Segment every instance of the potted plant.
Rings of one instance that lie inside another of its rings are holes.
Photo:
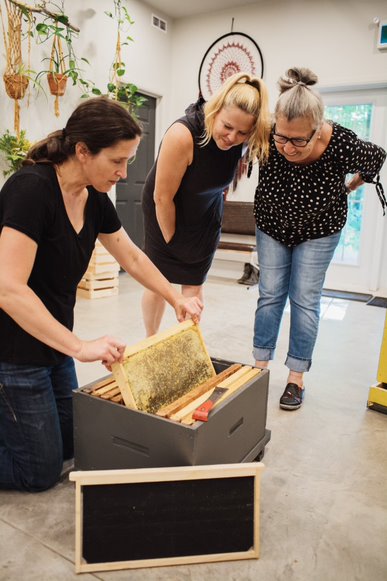
[[[70,78],[74,85],[80,83],[83,88],[89,86],[89,81],[84,81],[81,77],[81,69],[76,65],[76,61],[63,52],[60,37],[54,36],[51,54],[50,57],[47,57],[41,62],[48,61],[48,68],[38,72],[35,78],[35,84],[42,76],[46,76],[51,94],[57,96],[63,96],[65,92],[67,84],[67,80]],[[86,59],[81,59],[86,62]]]
[[[33,84],[35,82],[36,74],[32,69],[26,68],[22,61],[18,66],[14,66],[6,71],[3,75],[3,78],[6,92],[9,97],[15,100],[19,100],[23,99],[29,86],[30,80]]]
[[[7,177],[19,169],[22,165],[23,160],[26,158],[26,155],[32,144],[26,137],[26,132],[22,129],[18,136],[11,134],[9,130],[6,130],[4,134],[0,138],[0,150],[3,154],[8,167],[3,172],[4,177]]]
[[[68,75],[68,71],[66,70],[65,57],[64,58],[60,37],[54,34],[51,55],[49,59],[50,72],[47,73],[47,80],[51,94],[55,96],[63,96],[66,90]]]
[[[45,9],[45,16],[44,20],[36,25],[35,30],[38,36],[38,44],[42,44],[48,40],[52,40],[52,45],[50,57],[47,57],[41,62],[48,61],[48,68],[40,71],[36,76],[37,81],[42,75],[46,75],[51,93],[56,96],[62,96],[66,89],[67,79],[71,79],[73,85],[78,85],[82,90],[84,96],[90,93],[94,84],[90,80],[86,80],[83,76],[83,70],[79,64],[80,60],[90,66],[89,62],[85,57],[78,58],[74,51],[73,40],[79,33],[79,29],[70,23],[68,16],[63,12],[64,4],[62,0],[60,12],[54,13]],[[65,49],[61,48],[64,44]]]
[[[4,73],[3,78],[6,92],[9,97],[15,100],[19,100],[24,97],[28,87],[29,83],[29,78],[26,74],[19,72],[8,73]]]
[[[22,39],[26,37],[23,34],[23,19],[27,20],[28,26],[27,39],[29,35],[32,25],[32,18],[30,12],[24,10],[24,7],[14,0],[7,0],[5,3],[7,15],[7,29],[1,16],[1,23],[3,34],[6,62],[5,70],[3,77],[6,93],[10,98],[14,100],[14,128],[17,134],[19,134],[20,128],[20,109],[19,100],[25,96],[28,86],[31,71],[25,69],[29,69],[30,55],[30,45],[28,42],[28,55],[27,59],[28,65],[25,67],[22,54]]]

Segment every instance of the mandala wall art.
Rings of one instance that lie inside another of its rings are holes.
[[[236,73],[241,72],[246,72],[255,76],[262,78],[264,69],[262,54],[256,42],[246,34],[238,32],[232,32],[224,35],[217,39],[209,48],[206,52],[202,60],[199,71],[199,89],[203,98],[206,100],[222,85],[227,78]]]

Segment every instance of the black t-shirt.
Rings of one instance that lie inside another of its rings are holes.
[[[73,310],[75,302],[77,285],[85,272],[89,263],[98,233],[113,233],[120,229],[121,225],[115,209],[107,194],[98,192],[93,187],[88,187],[89,196],[86,203],[84,226],[77,235],[68,217],[54,168],[46,163],[22,168],[7,180],[0,193],[0,229],[6,226],[22,232],[38,244],[37,254],[29,280],[28,285],[42,301],[51,314],[68,329],[73,330]],[[29,365],[46,366],[57,364],[63,359],[64,355],[42,343],[27,333],[0,308],[0,361],[4,362]]]

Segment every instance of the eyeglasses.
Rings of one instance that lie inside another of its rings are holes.
[[[290,138],[282,135],[275,132],[275,128],[274,127],[273,137],[274,141],[283,145],[289,142],[295,147],[306,147],[309,142],[311,141],[317,130],[317,129],[314,130],[312,134],[309,138]]]

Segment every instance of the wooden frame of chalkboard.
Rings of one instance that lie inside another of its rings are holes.
[[[71,472],[70,479],[76,483],[75,573],[163,566],[259,558],[259,511],[260,477],[264,464],[257,462],[248,463],[201,466]]]

